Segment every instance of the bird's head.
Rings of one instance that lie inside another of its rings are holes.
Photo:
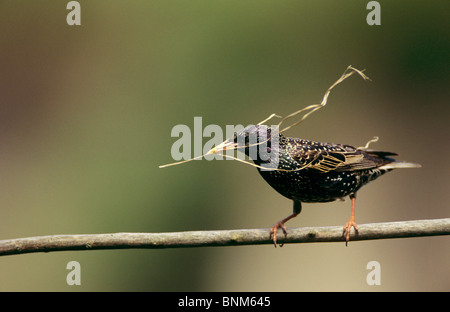
[[[250,125],[243,129],[234,133],[233,137],[226,140],[222,143],[216,146],[207,153],[210,154],[221,152],[229,150],[237,150],[246,154],[252,158],[256,159],[252,153],[252,151],[257,151],[263,148],[266,153],[270,151],[273,143],[271,139],[272,129],[265,125]]]

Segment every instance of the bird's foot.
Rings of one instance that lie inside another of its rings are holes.
[[[278,228],[281,228],[286,238],[287,234],[287,231],[283,221],[280,221],[272,226],[270,229],[270,238],[272,238],[274,243],[274,246],[277,247],[277,236]],[[282,245],[284,244],[280,244],[280,247],[284,246]]]
[[[354,217],[351,217],[349,221],[344,225],[343,232],[343,236],[347,237],[346,238],[346,245],[347,247],[350,237],[350,233],[352,226],[354,229],[356,234],[358,234],[358,228],[356,223]]]

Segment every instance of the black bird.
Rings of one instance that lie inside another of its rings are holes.
[[[235,133],[233,138],[229,139],[212,149],[208,154],[229,150],[237,150],[244,153],[250,157],[258,168],[259,172],[266,182],[282,195],[293,200],[293,213],[272,226],[270,230],[270,235],[276,247],[277,239],[277,231],[280,227],[287,236],[285,223],[298,215],[301,211],[301,203],[329,202],[349,196],[351,200],[351,217],[344,227],[343,234],[348,242],[352,226],[358,234],[358,229],[355,219],[355,201],[357,191],[364,185],[385,173],[397,168],[417,168],[421,165],[397,160],[390,157],[398,154],[394,153],[357,148],[349,145],[316,142],[297,138],[286,137],[274,129],[264,125],[251,125]]]

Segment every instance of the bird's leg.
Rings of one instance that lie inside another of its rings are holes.
[[[286,228],[284,224],[289,220],[297,216],[301,211],[301,202],[294,199],[293,204],[293,212],[292,214],[273,225],[270,229],[270,238],[273,238],[274,245],[276,248],[277,242],[277,234],[278,228],[281,228],[286,238],[287,232]],[[284,246],[280,243],[280,247]]]
[[[351,216],[349,220],[344,226],[343,230],[343,234],[346,238],[346,246],[347,246],[349,241],[351,228],[353,227],[355,229],[355,233],[358,234],[358,229],[357,225],[355,221],[355,207],[356,193],[350,195],[351,203]]]

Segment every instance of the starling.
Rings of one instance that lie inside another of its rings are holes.
[[[286,137],[274,129],[264,125],[251,125],[235,133],[233,137],[218,145],[211,150],[208,154],[229,150],[237,150],[244,153],[252,159],[261,175],[267,183],[283,196],[293,200],[293,213],[272,226],[270,230],[270,235],[276,247],[277,241],[277,232],[280,227],[286,237],[287,233],[285,223],[298,215],[301,211],[302,203],[330,202],[348,196],[351,200],[351,216],[348,222],[344,225],[343,234],[347,244],[349,240],[352,226],[357,234],[358,229],[355,219],[355,203],[357,191],[364,185],[387,172],[397,168],[413,168],[420,167],[420,165],[396,160],[390,157],[398,154],[388,152],[371,150],[364,148],[356,148],[349,145],[316,142],[298,138]],[[257,152],[253,153],[256,146]]]

